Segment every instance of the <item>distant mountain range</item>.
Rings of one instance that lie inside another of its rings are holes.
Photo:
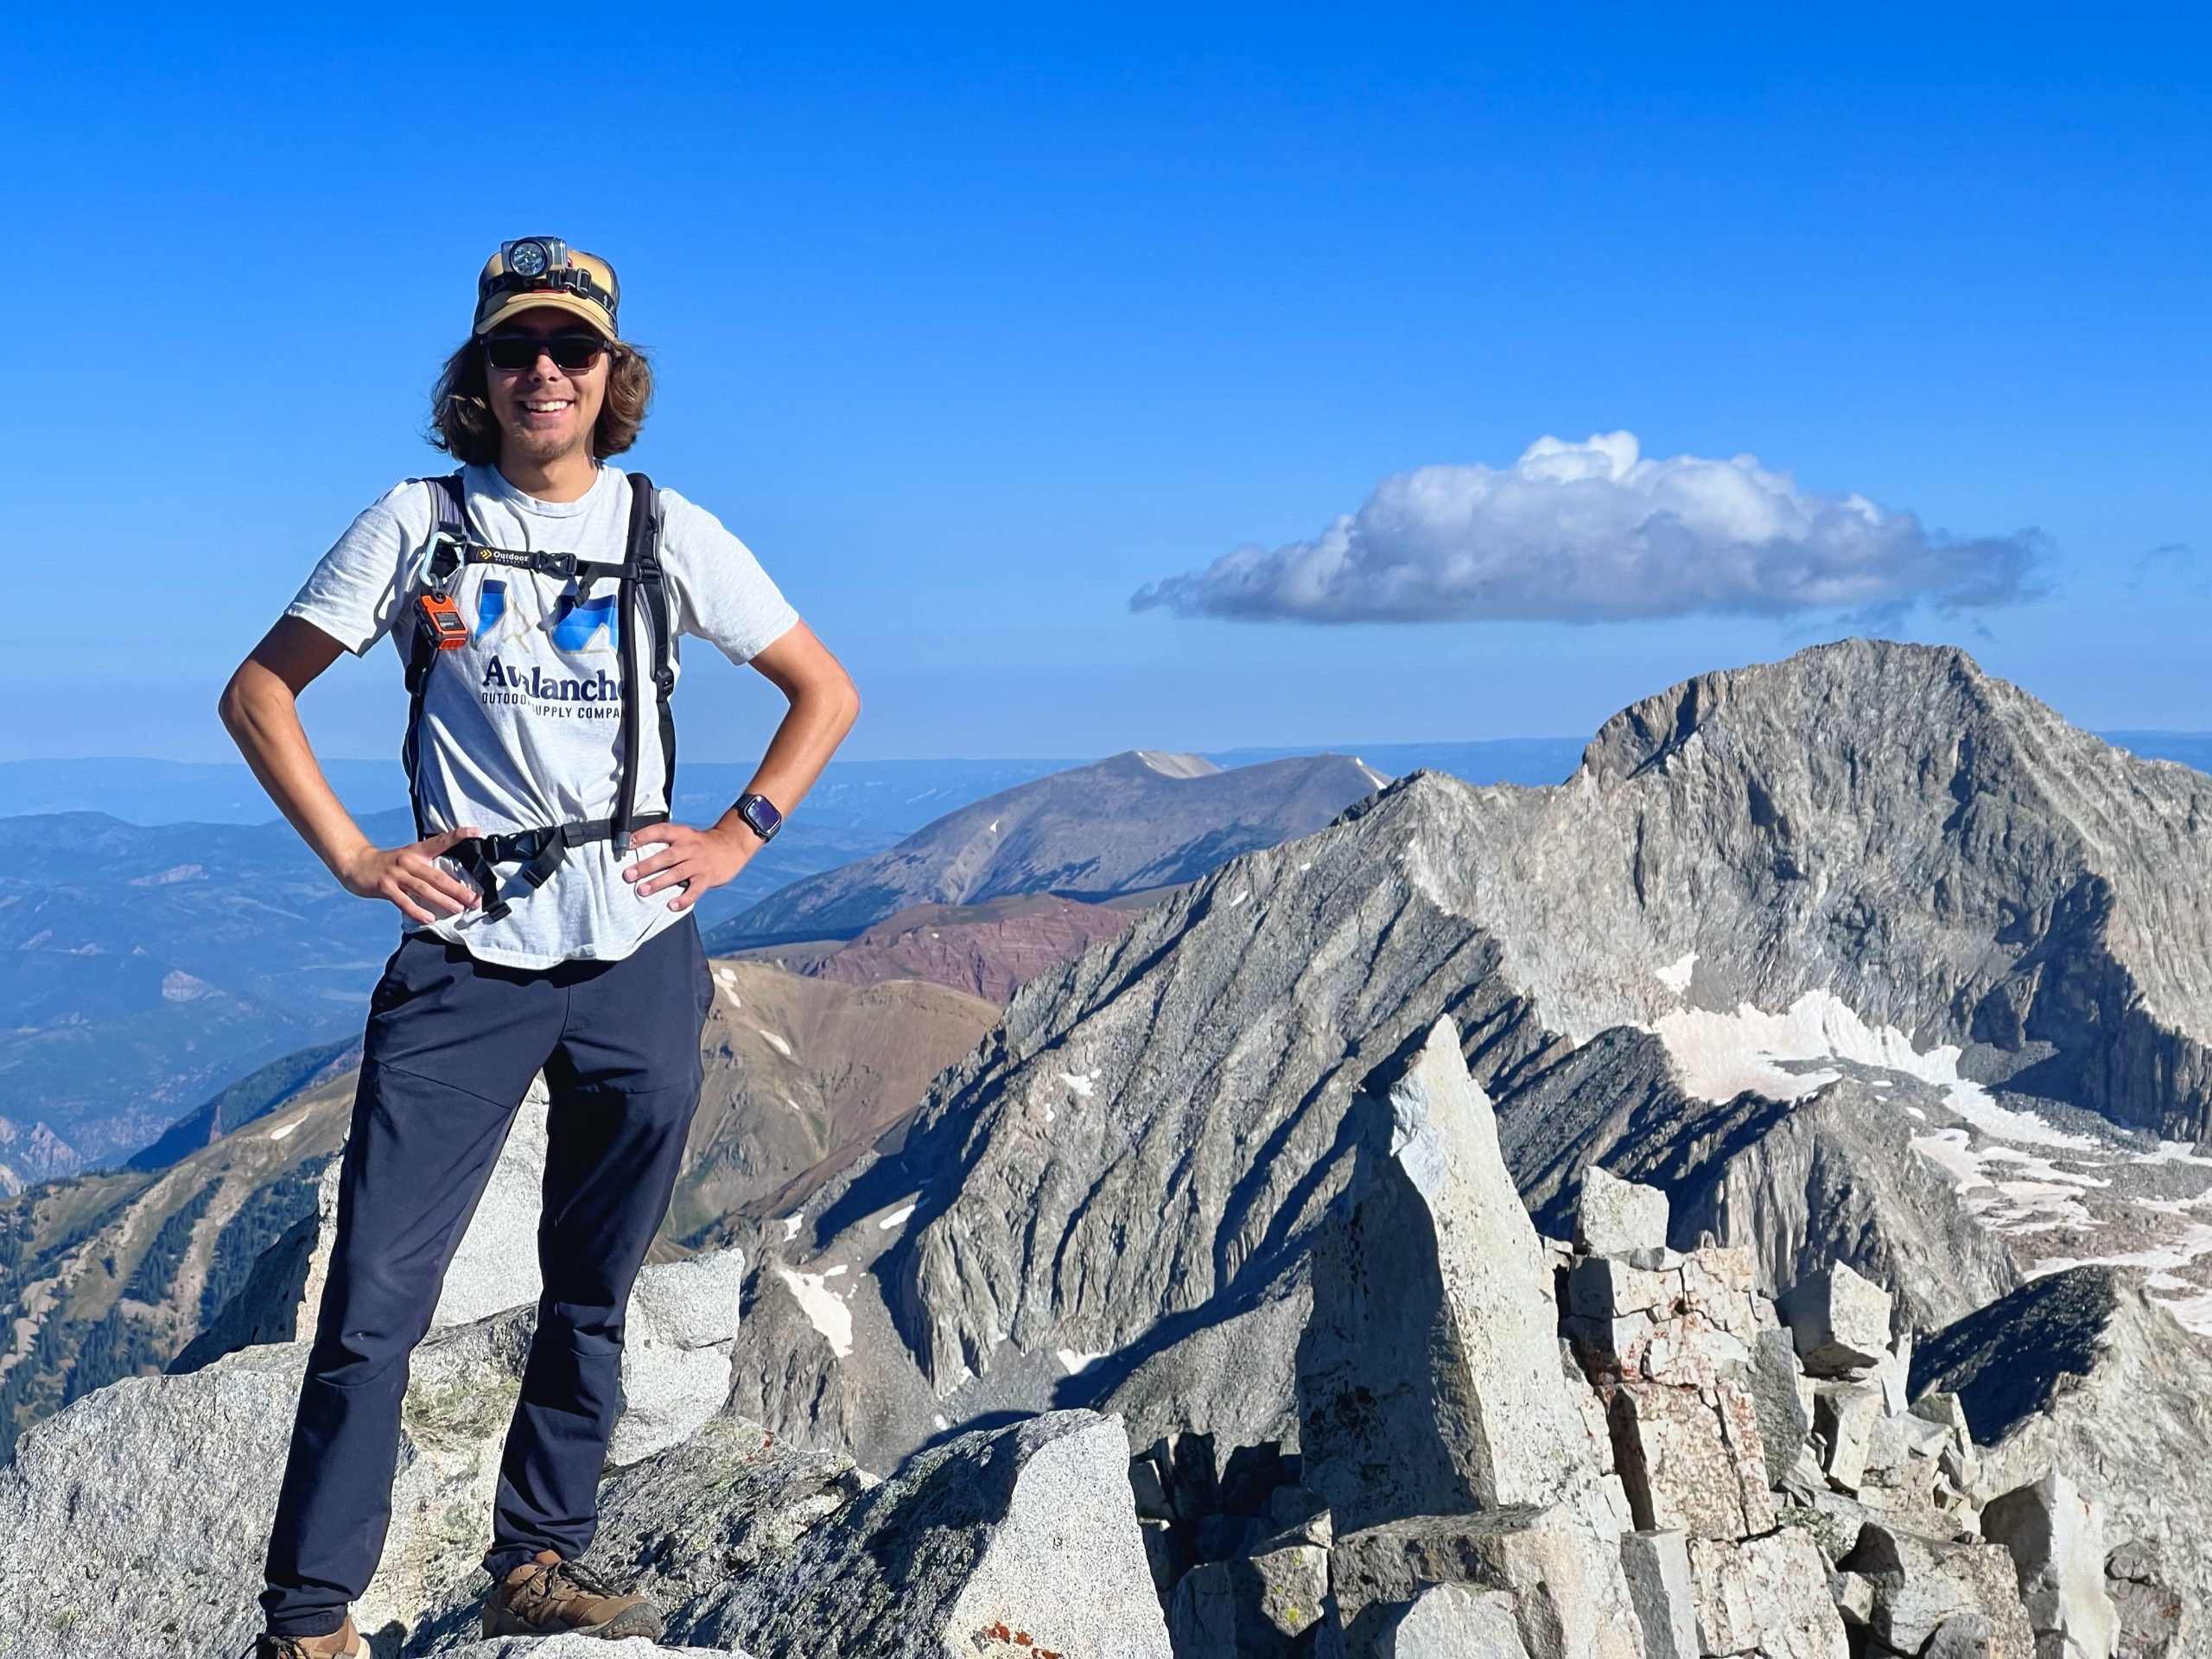
[[[95,811],[145,826],[175,823],[253,823],[273,822],[278,817],[258,783],[242,762],[188,763],[123,758],[0,761],[0,815]],[[1089,763],[1088,757],[832,760],[803,804],[803,815],[812,830],[831,828],[883,837],[885,846],[950,810],[1001,790]],[[1212,752],[1204,757],[1223,770],[1329,750],[1357,754],[1392,775],[1426,766],[1477,782],[1552,783],[1572,772],[1586,739],[1560,737],[1463,742],[1313,745]],[[326,773],[349,810],[359,814],[398,810],[407,804],[404,776],[397,762],[341,760],[324,762]],[[679,817],[710,822],[741,791],[754,769],[748,764],[679,760],[676,806]]]
[[[943,817],[881,853],[791,884],[714,931],[710,942],[721,950],[779,941],[848,938],[917,904],[972,905],[1014,894],[1050,893],[1090,902],[1192,880],[1235,855],[1313,832],[1390,778],[1354,757],[1329,754],[1288,758],[1225,771],[1199,755],[1133,751],[996,793]]]

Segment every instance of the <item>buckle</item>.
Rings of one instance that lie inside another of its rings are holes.
[[[533,861],[543,850],[546,831],[541,829],[524,830],[482,838],[487,861],[495,863]]]

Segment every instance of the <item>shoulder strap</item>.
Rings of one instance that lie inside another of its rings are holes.
[[[631,473],[632,505],[620,588],[622,677],[622,751],[612,837],[617,854],[627,851],[630,835],[639,821],[636,810],[636,775],[644,684],[639,678],[633,598],[643,600],[652,650],[651,683],[658,708],[659,739],[664,765],[664,805],[672,812],[676,737],[670,697],[673,688],[672,633],[663,569],[660,561],[663,516],[658,489],[645,474]]]
[[[419,766],[421,713],[427,683],[439,652],[423,619],[408,605],[409,649],[405,680],[410,702],[408,720],[403,741],[403,760],[418,838],[429,835],[417,779]],[[429,485],[435,518],[430,568],[433,576],[442,581],[457,558],[456,543],[466,538],[467,524],[464,475],[458,471],[423,480]],[[407,606],[410,595],[403,593],[400,602]]]

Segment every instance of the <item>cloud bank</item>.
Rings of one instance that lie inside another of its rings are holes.
[[[2003,605],[2023,598],[2043,545],[2037,531],[1963,540],[1926,530],[1912,512],[1885,512],[1863,496],[1808,493],[1751,457],[1643,459],[1634,434],[1621,430],[1575,443],[1541,438],[1512,467],[1433,466],[1385,479],[1357,512],[1342,515],[1318,537],[1272,550],[1244,544],[1201,570],[1148,584],[1131,597],[1130,608],[1242,620],[1294,620],[1325,623],[1459,620],[1603,621],[1713,613],[1782,614],[1831,610],[1879,616],[1923,602],[1948,611]]]

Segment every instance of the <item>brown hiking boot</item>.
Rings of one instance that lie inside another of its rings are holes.
[[[348,1614],[335,1632],[316,1637],[281,1637],[264,1633],[257,1639],[252,1659],[368,1659],[369,1648]]]
[[[662,1633],[662,1621],[642,1595],[620,1593],[575,1562],[562,1560],[550,1551],[541,1551],[536,1560],[514,1568],[486,1597],[483,1618],[483,1636],[546,1636],[568,1632],[614,1640],[636,1636],[658,1640]]]

